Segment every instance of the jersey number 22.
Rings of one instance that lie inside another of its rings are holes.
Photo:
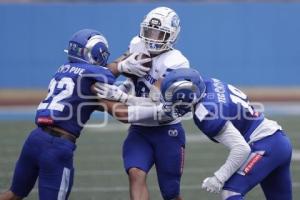
[[[44,101],[39,104],[38,109],[38,110],[45,109],[60,111],[64,111],[63,110],[65,106],[64,104],[60,103],[63,100],[73,95],[75,84],[72,79],[68,77],[65,77],[58,81],[54,79],[52,79],[49,85],[49,91],[47,96]]]

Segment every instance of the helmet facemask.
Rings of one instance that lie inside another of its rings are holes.
[[[168,73],[161,83],[161,88],[160,86],[163,102],[167,104],[168,110],[174,113],[178,116],[182,116],[189,112],[193,110],[198,103],[206,96],[206,86],[204,81],[200,75],[198,71],[190,68],[182,68],[176,69]]]
[[[173,82],[165,92],[165,94],[164,99],[172,113],[175,113],[176,116],[180,117],[193,110],[194,105],[203,97],[199,97],[199,91],[197,87],[191,82],[189,81],[183,80],[181,81]]]
[[[140,36],[144,42],[148,51],[153,54],[158,54],[164,51],[171,49],[172,47],[173,42],[170,40],[171,32],[170,30],[166,30],[161,28],[147,25],[143,23],[141,25]]]

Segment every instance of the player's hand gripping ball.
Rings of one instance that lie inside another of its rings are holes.
[[[136,61],[137,60],[145,60],[148,62],[145,62],[142,64],[141,65],[150,69],[151,69],[152,65],[152,60],[150,56],[146,54],[140,53],[142,54],[137,55]],[[149,61],[147,60],[150,59]],[[146,59],[147,58],[149,59]]]
[[[118,70],[123,73],[127,76],[131,78],[143,77],[144,76],[150,71],[151,64],[152,62],[150,57],[145,55],[145,54],[134,53],[132,54],[123,60],[118,64]],[[147,67],[145,66],[146,64],[147,66]]]

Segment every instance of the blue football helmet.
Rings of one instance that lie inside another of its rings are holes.
[[[166,105],[172,106],[174,110],[173,110],[177,115],[182,116],[187,113],[191,111],[192,107],[197,103],[205,96],[206,86],[201,76],[197,70],[193,69],[185,68],[180,68],[182,69],[177,69],[170,72],[163,80],[161,86],[161,92],[163,100]]]
[[[99,32],[95,30],[89,29],[82,29],[74,34],[70,39],[68,49],[65,51],[67,52],[69,61],[72,62],[89,63],[89,64],[105,66],[107,63],[108,58],[110,54],[108,50],[108,43],[105,37]]]

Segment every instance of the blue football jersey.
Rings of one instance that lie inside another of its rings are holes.
[[[50,82],[47,97],[38,105],[35,122],[39,126],[50,125],[59,127],[73,134],[78,137],[84,125],[88,120],[93,111],[98,110],[97,100],[91,90],[91,86],[96,82],[101,82],[111,84],[115,82],[115,77],[108,68],[82,63],[67,63],[67,64],[60,66]]]
[[[257,113],[254,109],[249,103],[248,97],[241,91],[232,85],[224,83],[217,79],[208,78],[205,79],[206,87],[206,95],[202,101],[196,105],[194,116],[194,121],[200,130],[211,139],[217,135],[221,130],[227,121],[231,121],[232,123],[239,131],[242,134],[246,141],[249,141],[249,137],[262,121],[263,121],[264,117],[262,113]]]

